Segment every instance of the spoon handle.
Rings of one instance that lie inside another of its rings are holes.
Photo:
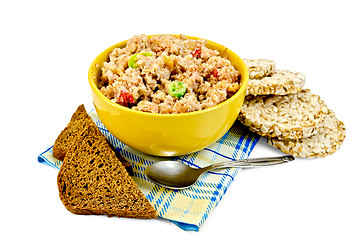
[[[201,168],[205,171],[208,171],[214,169],[224,168],[231,167],[252,167],[267,166],[280,164],[285,163],[291,161],[295,159],[293,156],[289,155],[285,155],[285,156],[272,157],[260,158],[255,158],[238,160],[214,164],[204,168]]]

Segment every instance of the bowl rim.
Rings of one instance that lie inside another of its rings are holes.
[[[113,102],[104,95],[102,93],[98,87],[96,86],[94,78],[92,78],[93,74],[92,67],[97,64],[97,60],[100,55],[111,50],[115,48],[119,45],[127,42],[129,40],[122,41],[115,44],[102,51],[92,62],[89,68],[88,73],[88,81],[90,85],[92,91],[99,97],[108,104],[119,109],[120,110],[151,117],[172,118],[178,117],[182,117],[201,114],[214,111],[222,107],[240,96],[246,90],[249,79],[249,73],[245,64],[243,60],[235,53],[228,48],[218,43],[209,40],[204,38],[194,37],[195,36],[182,35],[187,38],[197,40],[201,39],[206,41],[206,43],[210,43],[213,45],[217,45],[222,48],[229,53],[235,56],[237,60],[241,65],[243,71],[239,74],[243,74],[244,78],[242,84],[237,92],[233,96],[218,104],[212,107],[200,110],[190,112],[182,113],[173,113],[169,114],[155,113],[145,112],[128,108],[121,105]],[[163,34],[155,34],[153,35],[147,35],[147,37],[157,36]],[[175,36],[180,36],[180,34],[169,34]]]

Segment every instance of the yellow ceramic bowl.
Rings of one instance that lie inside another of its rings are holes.
[[[127,145],[132,148],[147,154],[159,156],[178,156],[194,152],[202,149],[222,137],[230,128],[236,119],[245,96],[249,76],[247,68],[241,59],[233,52],[227,48],[211,41],[207,40],[206,47],[218,50],[221,56],[227,57],[235,68],[241,73],[241,86],[237,93],[227,100],[213,107],[199,111],[187,113],[173,114],[160,114],[148,113],[130,109],[112,102],[104,96],[97,87],[96,83],[100,76],[103,63],[109,61],[109,55],[114,48],[122,48],[126,46],[126,41],[121,42],[112,46],[101,53],[93,62],[90,67],[88,75],[94,105],[98,115],[105,126],[114,136]],[[199,39],[199,38],[187,36],[191,39]]]

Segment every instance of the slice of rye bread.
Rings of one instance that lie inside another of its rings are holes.
[[[70,121],[66,127],[62,131],[57,138],[53,146],[53,156],[59,160],[63,161],[66,154],[72,145],[74,141],[78,137],[79,133],[83,131],[88,125],[92,125],[96,126],[92,119],[88,114],[83,104],[77,108],[77,109],[72,116]],[[133,177],[132,165],[121,155],[116,151],[112,145],[108,142],[110,146],[114,151],[119,159],[126,168],[129,174]]]
[[[110,147],[105,137],[95,125],[90,125],[80,133],[78,137],[65,156],[64,161],[58,174],[57,180],[60,199],[68,210],[74,214],[89,215],[103,215],[136,218],[157,218],[156,211],[127,172],[125,168],[117,158],[114,152]]]

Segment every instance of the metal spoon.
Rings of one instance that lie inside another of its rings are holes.
[[[145,170],[145,174],[152,182],[156,184],[167,188],[176,189],[181,189],[186,188],[190,186],[196,182],[200,175],[208,171],[215,169],[233,167],[252,167],[267,166],[285,163],[294,160],[294,156],[289,155],[275,157],[247,159],[225,162],[215,164],[202,168],[196,168],[190,167],[185,164],[175,161],[160,161],[156,163],[149,165]]]

